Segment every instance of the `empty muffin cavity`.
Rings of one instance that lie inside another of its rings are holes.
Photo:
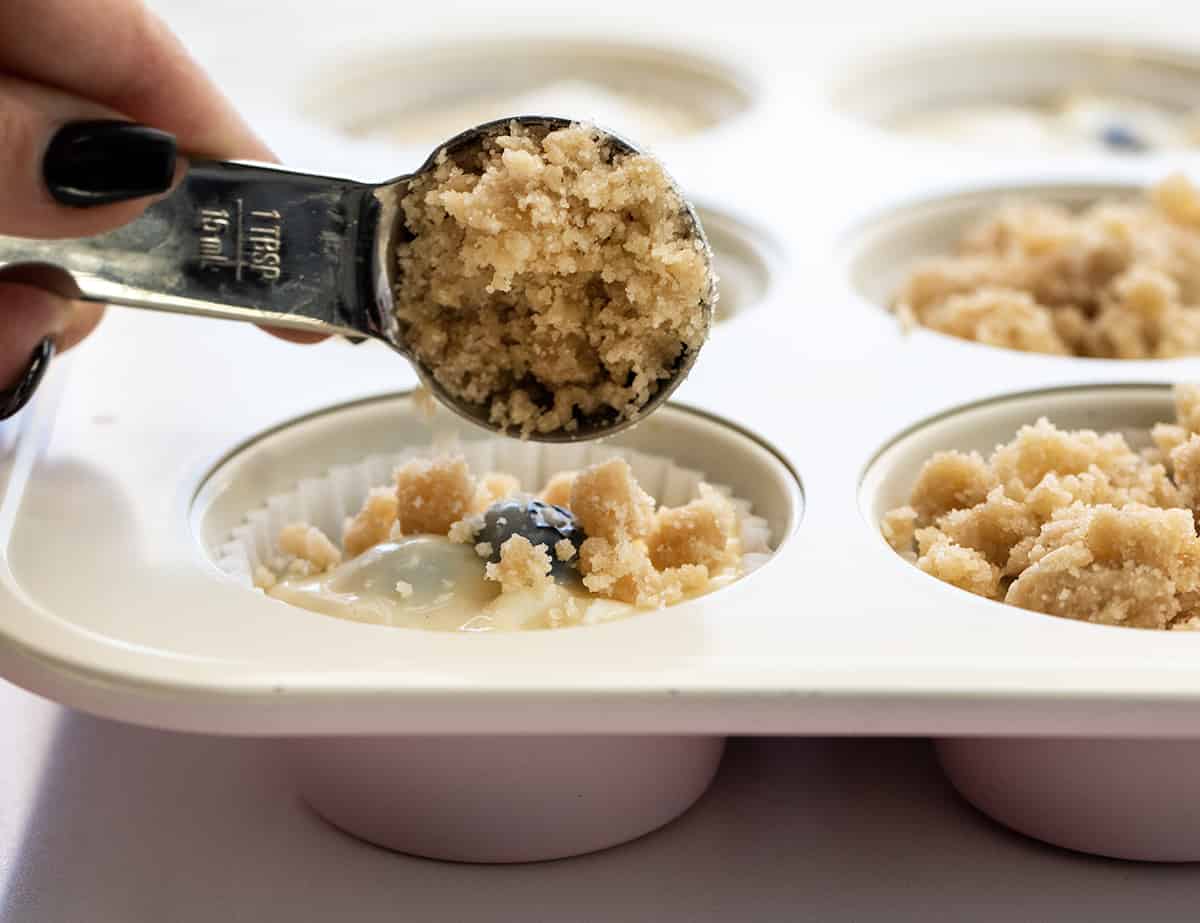
[[[1018,154],[1093,151],[1125,156],[1164,150],[1194,148],[1200,143],[1200,115],[1195,108],[1200,88],[1200,58],[1167,48],[1095,41],[1030,37],[993,40],[961,40],[895,49],[860,61],[833,86],[834,105],[849,115],[898,136],[984,150],[1005,150]]]
[[[198,518],[206,549],[220,569],[249,587],[254,582],[278,596],[276,585],[333,578],[341,595],[361,593],[366,582],[438,616],[424,627],[482,629],[557,626],[605,621],[713,591],[761,566],[791,529],[800,509],[796,480],[772,452],[739,432],[685,411],[668,407],[615,445],[540,445],[493,438],[446,420],[455,437],[432,448],[432,434],[407,397],[350,407],[289,426],[238,453],[212,476],[221,484]],[[572,543],[569,529],[552,537],[491,536],[497,525],[481,516],[497,501],[538,496],[547,504],[564,499],[587,532]],[[619,520],[607,507],[593,515],[586,504],[616,499],[621,484],[600,483],[618,463],[633,490],[648,492],[647,521],[610,535],[603,524]],[[372,560],[392,543],[414,543],[405,554],[454,573],[478,570],[478,580],[426,587],[431,569]],[[312,452],[313,460],[292,470],[302,474],[289,482],[263,470],[264,458],[278,458],[285,445]],[[362,621],[413,625],[381,611],[330,612],[327,605],[317,610]],[[363,455],[321,467],[319,460],[346,456],[331,441],[342,437],[367,450]],[[373,451],[361,427],[393,426],[385,451]],[[498,600],[479,620],[457,618],[465,608]],[[712,460],[704,474],[681,462]],[[441,517],[417,524],[413,515]],[[416,467],[429,476],[417,485]],[[341,416],[357,421],[346,429]],[[258,480],[265,475],[277,491]]]
[[[644,144],[654,144],[702,133],[745,112],[754,102],[755,90],[746,73],[724,61],[680,50],[621,42],[530,37],[499,40],[466,41],[416,48],[401,48],[341,62],[315,82],[303,107],[308,115],[351,136],[424,150],[476,124],[515,115],[552,115],[596,123]]]
[[[1172,175],[1143,190],[1103,185],[1054,185],[996,187],[896,208],[863,224],[851,235],[846,266],[851,284],[861,296],[896,313],[899,323],[1003,348],[1061,356],[1131,359],[1172,358],[1200,353],[1200,192],[1185,176]]]
[[[1124,627],[1188,630],[1200,628],[1200,544],[1194,518],[1200,503],[1200,385],[1180,385],[1172,398],[1168,389],[1141,387],[1076,389],[1007,398],[959,411],[921,426],[888,447],[871,466],[863,482],[863,507],[894,551],[936,578],[982,597],[1065,618]]]

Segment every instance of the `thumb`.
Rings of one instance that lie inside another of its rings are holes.
[[[183,166],[177,161],[175,140],[171,135],[120,119],[115,113],[50,88],[37,86],[0,74],[0,187],[5,191],[0,201],[0,234],[45,238],[84,237],[107,231],[136,218],[153,197],[170,189]]]

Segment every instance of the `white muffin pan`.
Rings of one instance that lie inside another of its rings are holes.
[[[727,734],[901,734],[939,737],[948,774],[963,793],[1006,824],[1071,848],[1142,858],[1200,858],[1198,821],[1140,790],[1141,812],[1092,809],[1103,791],[1119,801],[1126,760],[1193,760],[1200,693],[1200,635],[1111,629],[1061,620],[976,598],[924,575],[891,551],[878,534],[878,514],[902,500],[924,455],[945,446],[989,448],[1043,413],[1063,425],[1136,428],[1170,416],[1169,383],[1200,376],[1200,361],[1120,362],[1015,354],[919,330],[905,335],[883,305],[908,264],[945,246],[966,222],[1010,194],[1047,194],[1073,204],[1139,186],[1188,161],[1159,158],[982,161],[889,142],[887,170],[878,169],[877,137],[810,112],[830,144],[795,148],[780,144],[779,108],[751,105],[732,132],[717,131],[673,147],[667,164],[703,205],[717,246],[746,254],[754,305],[719,323],[677,400],[617,441],[671,458],[731,487],[770,522],[776,553],[760,570],[711,596],[609,624],[556,631],[481,635],[427,633],[340,621],[286,606],[238,585],[215,566],[211,550],[253,504],[329,467],[430,438],[404,395],[416,380],[404,362],[376,344],[293,347],[243,326],[117,310],[79,351],[56,364],[36,402],[0,438],[0,673],[36,692],[99,715],[179,730],[278,737],[311,804],[333,823],[395,848],[448,858],[512,861],[578,853],[635,836],[671,819],[704,790]],[[814,182],[781,182],[778,169],[737,172],[749,149],[811,157]],[[324,151],[305,129],[292,151],[377,166],[380,150],[341,139]],[[1066,768],[1084,752],[1096,785],[1076,787]],[[397,174],[424,158],[394,164]]]
[[[347,49],[310,80],[299,107],[305,116],[351,138],[366,139],[398,148],[425,151],[462,129],[455,118],[483,122],[513,114],[550,113],[595,120],[644,144],[665,144],[706,132],[737,119],[755,104],[756,87],[746,68],[701,52],[614,39],[542,36],[535,38],[468,39],[415,47],[407,42],[399,46]],[[526,107],[522,113],[511,112],[511,100]]]
[[[772,296],[772,288],[779,283],[782,260],[781,248],[768,232],[730,213],[698,203],[697,212],[713,252],[714,267],[720,279],[720,296],[715,313],[715,322],[720,323],[731,319],[745,310],[759,306]]]
[[[901,120],[913,115],[978,104],[1036,105],[1073,92],[1142,101],[1172,113],[1186,113],[1195,108],[1200,88],[1200,53],[1166,44],[1061,36],[1049,37],[1006,37],[926,41],[857,55],[830,80],[830,101],[836,111],[887,136]],[[953,144],[912,134],[904,143],[933,147]],[[987,141],[973,146],[977,155],[988,150]],[[1100,156],[1129,157],[1125,153],[1099,151]],[[1062,151],[1038,156],[1063,156]]]

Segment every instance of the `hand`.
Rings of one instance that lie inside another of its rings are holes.
[[[87,236],[108,231],[137,217],[153,198],[170,190],[186,167],[175,150],[216,158],[275,159],[160,20],[138,0],[4,0],[0,5],[0,224],[0,234],[50,238]],[[102,306],[67,299],[24,281],[0,278],[0,404],[25,375],[44,338],[52,337],[59,351],[69,348],[90,333],[102,317]],[[310,340],[312,336],[288,333],[287,339]]]

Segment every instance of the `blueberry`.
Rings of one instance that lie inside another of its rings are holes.
[[[490,544],[492,548],[491,562],[499,562],[502,545],[513,535],[521,535],[534,545],[546,545],[552,562],[552,576],[560,581],[574,575],[577,556],[566,562],[559,560],[555,548],[556,544],[564,539],[570,541],[577,551],[586,537],[570,511],[562,507],[527,498],[510,498],[494,504],[484,513],[484,524],[476,536],[476,541]]]
[[[1107,147],[1117,150],[1131,152],[1140,152],[1146,150],[1147,145],[1132,129],[1120,123],[1114,122],[1105,126],[1101,132],[1101,140]]]

